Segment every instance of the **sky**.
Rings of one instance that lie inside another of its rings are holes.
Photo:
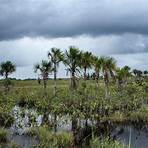
[[[63,0],[0,0],[0,62],[10,60],[14,62],[17,66],[17,71],[11,76],[17,78],[25,79],[26,78],[33,78],[37,77],[33,70],[33,66],[43,59],[47,59],[47,52],[53,47],[59,48],[64,52],[70,45],[74,45],[85,51],[90,51],[94,54],[100,56],[104,55],[107,56],[113,56],[117,61],[118,66],[123,66],[128,65],[133,69],[148,70],[148,18],[148,0]],[[66,75],[65,67],[61,65],[58,73],[58,77],[65,77]]]

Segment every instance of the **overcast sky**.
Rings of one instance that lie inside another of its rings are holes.
[[[109,55],[116,58],[119,66],[129,65],[131,67],[143,70],[148,69],[148,59],[147,61],[148,53],[148,0],[0,0],[0,62],[7,60],[11,60],[17,65],[17,69],[16,73],[12,75],[13,77],[20,78],[36,77],[37,76],[33,71],[33,65],[43,59],[47,59],[47,51],[49,51],[51,47],[57,47],[63,50],[67,49],[70,45],[74,45],[78,47],[82,50],[88,50],[99,56],[104,55]],[[61,65],[58,76],[64,78],[66,73],[63,66]]]

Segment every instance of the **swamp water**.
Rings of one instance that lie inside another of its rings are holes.
[[[27,130],[32,127],[37,127],[41,126],[43,119],[43,115],[36,113],[38,112],[32,109],[28,109],[20,108],[19,106],[15,106],[12,111],[12,113],[14,117],[15,120],[14,123],[8,131],[9,131],[10,137],[9,135],[9,140],[13,141],[17,144],[22,148],[29,148],[33,146],[38,144],[38,140],[27,136],[26,133]],[[141,129],[132,126],[130,125],[125,126],[121,125],[116,125],[111,131],[111,133],[110,133],[113,138],[118,140],[124,143],[128,148],[129,142],[131,146],[131,148],[148,148],[148,127],[140,128]],[[58,117],[57,120],[57,131],[67,131],[71,132],[72,127],[72,123],[69,117],[68,116],[64,116],[62,117]],[[85,127],[85,121],[83,120],[79,120],[78,124],[83,128]],[[54,123],[54,117],[53,115],[49,115],[49,121],[52,123]],[[88,125],[90,126],[94,124],[93,122],[89,121],[88,120]]]

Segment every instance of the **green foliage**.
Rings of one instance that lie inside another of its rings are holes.
[[[7,146],[9,148],[20,148],[16,143],[12,141],[13,142],[8,143]]]
[[[13,123],[14,122],[14,118],[8,113],[4,112],[0,112],[0,126],[3,127],[10,127]]]
[[[29,130],[31,131],[28,131],[27,135],[37,137],[39,139],[39,143],[38,146],[35,147],[40,148],[49,148],[49,144],[51,147],[52,148],[68,148],[73,146],[73,136],[69,133],[64,132],[60,133],[54,133],[52,132],[48,129],[44,127],[40,127],[40,128]]]
[[[6,130],[1,128],[0,131],[0,145],[2,143],[6,143],[7,141],[7,131]]]
[[[93,140],[92,138],[91,145],[90,143],[91,148],[124,148],[124,145],[117,141],[113,141],[108,138],[102,139],[94,138]]]

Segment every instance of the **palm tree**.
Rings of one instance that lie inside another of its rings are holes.
[[[75,76],[78,71],[79,73],[79,68],[81,63],[80,58],[81,60],[81,53],[79,49],[74,46],[70,46],[68,51],[67,49],[64,56],[64,60],[63,61],[65,65],[65,66],[69,67],[67,69],[67,71],[69,71],[71,75],[71,87],[72,89],[76,89],[76,76]]]
[[[57,69],[59,66],[59,64],[62,60],[63,62],[63,55],[61,51],[59,50],[61,49],[56,48],[52,48],[50,52],[48,52],[48,58],[49,56],[51,63],[52,61],[53,66],[54,76],[54,83],[55,81],[54,86],[54,95],[56,95],[56,90],[57,86],[56,82],[57,78]]]
[[[51,73],[53,69],[52,66],[51,62],[45,61],[47,60],[42,60],[41,64],[36,64],[34,68],[34,69],[36,73],[39,69],[39,71],[43,80],[44,88],[46,94],[46,92],[47,82],[49,74],[50,73]]]
[[[124,83],[127,84],[128,78],[131,74],[130,70],[132,69],[128,66],[124,66],[123,68],[124,74]]]
[[[102,62],[101,58],[99,58],[95,56],[93,58],[93,64],[95,71],[95,78],[97,86],[98,88],[98,82],[100,75],[101,68],[102,64]]]
[[[84,80],[88,79],[87,78],[87,69],[91,68],[92,64],[92,53],[90,52],[83,52],[81,56],[81,66],[84,70]]]
[[[119,67],[116,71],[116,76],[118,80],[118,87],[121,87],[122,85],[123,83],[123,85],[127,84],[128,77],[131,75],[130,68],[131,67],[125,66],[124,67],[120,69]]]
[[[4,79],[8,79],[8,76],[12,73],[16,71],[16,67],[15,64],[14,64],[10,61],[5,61],[7,62],[2,62],[0,66],[0,74],[6,78]]]
[[[104,76],[104,80],[106,89],[106,97],[108,97],[109,91],[109,83],[110,81],[109,80],[110,76],[115,79],[114,73],[116,70],[116,60],[114,58],[110,57],[101,57],[100,59],[102,62],[102,71]]]
[[[5,61],[7,62],[2,62],[0,66],[0,75],[4,76],[5,79],[4,84],[7,92],[8,90],[9,92],[9,85],[11,85],[11,82],[9,78],[8,77],[9,75],[16,71],[16,67],[15,64],[14,64],[10,61]]]

